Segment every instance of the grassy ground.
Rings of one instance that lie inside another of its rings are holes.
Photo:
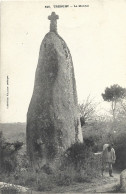
[[[0,123],[0,131],[4,132],[3,133],[4,138],[10,142],[13,142],[19,140],[17,141],[21,141],[25,142],[26,138],[26,123]]]
[[[67,186],[64,185],[60,186],[56,186],[50,189],[50,188],[44,191],[45,192],[34,191],[34,189],[28,191],[24,193],[28,194],[36,194],[49,193],[53,194],[51,193],[74,193],[72,194],[79,193],[120,193],[119,182],[119,174],[118,172],[114,172],[114,177],[110,177],[108,176],[108,172],[106,172],[103,177],[100,176],[96,178],[91,180],[90,182],[84,182],[80,183],[74,182],[71,184]],[[25,192],[21,192],[23,193]]]

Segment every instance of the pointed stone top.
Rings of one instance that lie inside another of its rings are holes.
[[[49,16],[48,17],[49,21],[50,19],[50,32],[54,32],[57,33],[57,19],[59,19],[59,16],[54,13],[56,12],[52,12],[53,13]]]

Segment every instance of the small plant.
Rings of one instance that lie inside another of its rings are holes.
[[[50,191],[53,187],[52,181],[51,183],[50,180],[45,179],[45,180],[40,179],[37,183],[36,186],[36,190],[39,191]]]
[[[20,150],[23,144],[23,142],[15,141],[17,142],[13,143],[15,150],[16,152],[17,150],[18,152],[19,148]]]
[[[60,171],[56,177],[56,184],[59,186],[68,186],[72,183],[73,179],[72,181],[73,176],[72,178],[71,174],[69,174],[65,171]]]

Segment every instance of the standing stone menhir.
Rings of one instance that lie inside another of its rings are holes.
[[[77,97],[76,84],[72,59],[70,52],[65,42],[59,35],[57,32],[57,20],[59,17],[53,11],[51,15],[47,18],[50,20],[50,32],[46,34],[44,38],[40,47],[39,57],[35,77],[35,81],[33,93],[30,104],[28,109],[27,118],[27,152],[29,156],[31,161],[35,161],[39,158],[43,163],[49,163],[54,162],[56,157],[58,156],[74,143],[78,141],[82,142],[83,140],[82,133],[80,125],[80,120],[78,116],[78,104]]]

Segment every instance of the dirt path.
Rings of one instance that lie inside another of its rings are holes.
[[[98,183],[93,187],[95,188],[86,189],[85,192],[100,193],[109,193],[116,192],[115,190],[118,185],[119,185],[120,181],[120,175],[119,173],[115,173],[114,176],[115,177],[109,177],[107,173],[105,173],[104,177],[98,182],[100,183]]]
[[[69,186],[63,187],[58,187],[52,190],[51,193],[75,193],[73,194],[78,193],[109,193],[114,191],[116,186],[119,184],[120,176],[120,174],[116,172],[115,174],[114,172],[114,177],[109,177],[108,173],[105,173],[103,177],[101,177],[98,179],[93,180],[91,183],[77,183]]]

